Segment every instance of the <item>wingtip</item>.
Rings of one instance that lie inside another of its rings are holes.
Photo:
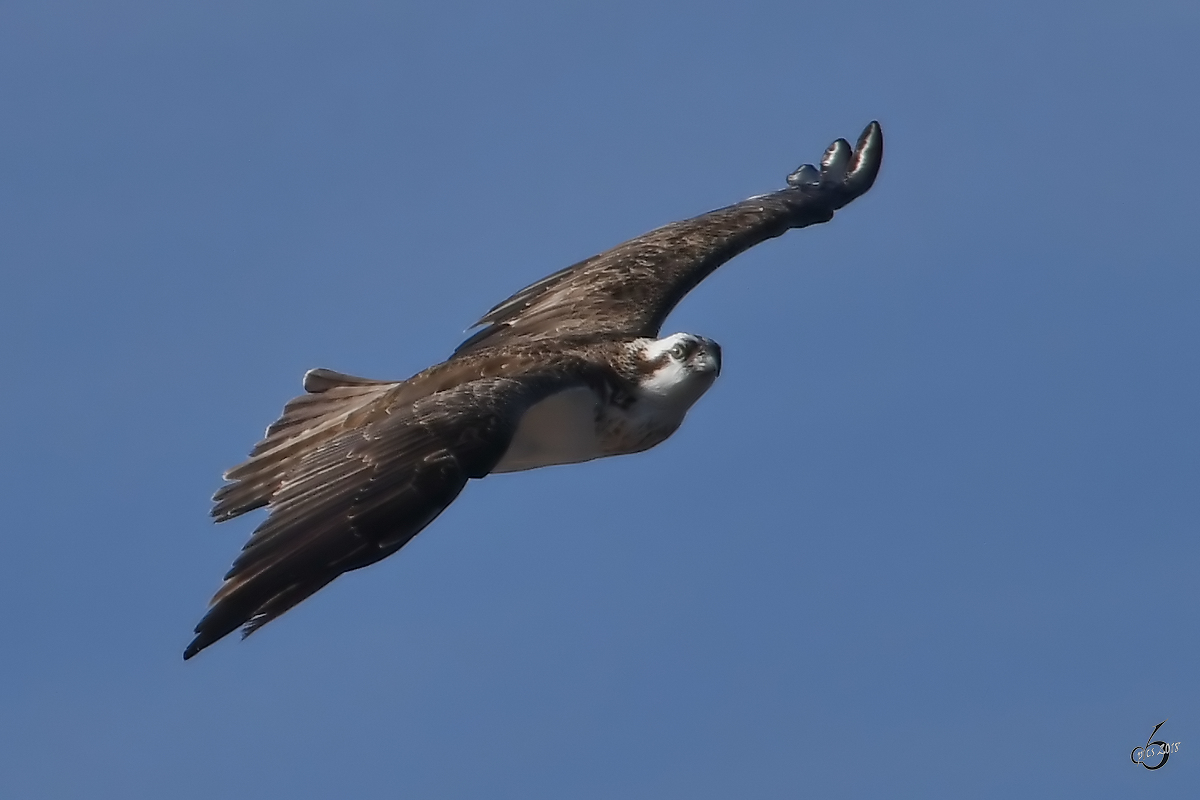
[[[846,185],[854,197],[860,196],[871,188],[880,170],[883,153],[883,134],[879,122],[873,120],[863,131],[858,140],[845,179]]]
[[[195,636],[183,652],[183,661],[188,660],[237,629],[238,625],[221,625],[219,620],[215,625],[213,620],[216,602],[220,596],[220,591],[210,602],[210,610],[194,629]]]
[[[809,188],[831,190],[835,210],[842,207],[868,191],[872,186],[878,174],[882,162],[883,142],[882,130],[878,121],[873,121],[863,130],[853,149],[845,139],[838,138],[826,150],[819,162],[819,168],[806,163],[787,176],[787,185],[793,188]]]
[[[840,183],[844,181],[854,153],[846,139],[839,138],[830,145],[822,156],[820,163],[820,171],[824,180],[833,183]]]

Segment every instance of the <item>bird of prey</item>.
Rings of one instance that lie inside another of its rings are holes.
[[[317,368],[304,375],[305,394],[289,402],[246,461],[225,473],[226,484],[214,495],[213,517],[221,522],[265,506],[269,511],[232,565],[183,655],[186,660],[241,626],[246,637],[347,572],[373,564],[399,550],[452,503],[471,478],[644,451],[668,439],[721,370],[721,350],[715,341],[686,332],[660,337],[660,328],[675,305],[717,267],[749,248],[792,229],[829,221],[836,211],[871,189],[882,162],[881,127],[872,121],[853,148],[842,138],[831,144],[816,167],[805,164],[787,177],[785,188],[654,230],[537,281],[491,309],[449,359],[403,381],[372,380]]]

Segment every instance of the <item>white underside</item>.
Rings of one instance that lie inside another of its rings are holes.
[[[523,416],[507,451],[493,472],[512,472],[559,464],[579,463],[606,455],[601,446],[597,421],[598,402],[596,396],[590,389],[581,387],[567,390],[551,396],[530,408]]]
[[[524,413],[507,451],[492,472],[513,472],[554,465],[578,463],[608,456],[644,451],[664,441],[679,427],[689,409],[711,385],[719,369],[719,350],[686,367],[674,357],[639,383],[632,398],[626,397],[617,405],[606,404],[588,387],[580,386],[562,391],[534,405]],[[636,340],[632,346],[644,348],[644,357],[655,360],[678,342],[696,338],[686,334],[675,334],[660,340]]]
[[[655,446],[670,436],[681,424],[693,398],[685,398],[686,402],[677,402],[679,398],[643,395],[627,409],[600,405],[595,394],[588,388],[574,388],[559,393],[533,406],[523,416],[507,451],[492,472],[513,472],[546,466],[579,463],[603,457],[640,452]]]

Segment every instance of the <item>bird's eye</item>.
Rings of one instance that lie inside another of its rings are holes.
[[[681,361],[684,360],[687,354],[687,350],[683,344],[680,343],[675,345],[669,350],[669,354],[674,358]]]

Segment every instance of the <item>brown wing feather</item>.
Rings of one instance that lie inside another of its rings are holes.
[[[300,440],[301,449],[263,472],[275,483],[266,502],[271,514],[254,532],[225,578],[184,657],[188,658],[243,625],[247,635],[300,602],[342,574],[371,564],[394,553],[452,503],[469,479],[485,476],[503,455],[524,409],[543,397],[576,381],[578,373],[547,371],[515,377],[483,377],[446,388],[415,400],[376,401],[367,418],[352,426],[343,424],[330,435]],[[218,508],[235,496],[232,492],[218,498]],[[355,416],[343,410],[334,419],[345,420]],[[399,385],[387,384],[376,387],[399,392]]]
[[[626,336],[657,336],[668,313],[693,288],[719,266],[754,245],[792,229],[828,221],[837,210],[871,189],[882,160],[882,132],[874,121],[863,132],[853,152],[845,139],[834,142],[822,157],[820,169],[805,164],[788,178],[787,188],[654,230],[538,281],[494,307],[477,324],[487,326],[461,344],[456,355],[481,347],[514,341],[605,334]]]
[[[264,437],[253,449],[247,461],[227,471],[224,477],[231,482],[215,493],[212,515],[220,522],[268,504],[280,485],[297,454],[313,448],[357,423],[362,416],[380,412],[388,397],[402,384],[354,377],[319,368],[306,374],[304,384],[307,394],[295,398],[286,405],[281,417],[268,428]]]

